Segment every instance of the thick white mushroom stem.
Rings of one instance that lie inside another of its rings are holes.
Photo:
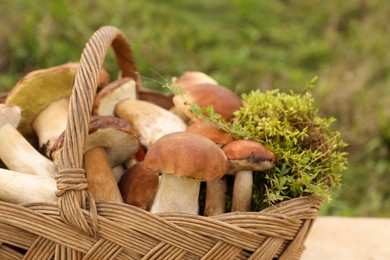
[[[240,171],[236,172],[235,177],[233,192],[232,208],[231,209],[232,212],[236,211],[240,211],[245,212],[250,211],[253,187],[253,172],[248,170],[244,170],[246,171]]]
[[[91,193],[96,201],[108,201],[123,202],[123,200],[116,180],[112,172],[110,164],[104,147],[95,147],[86,151],[84,155],[84,161],[87,179],[88,185],[88,189]]]
[[[20,203],[43,202],[53,202],[58,200],[55,194],[56,190],[56,183],[54,179],[49,177],[37,176],[4,169],[0,169],[0,200],[7,202],[18,204]]]
[[[57,170],[57,166],[50,160],[41,154],[40,154],[11,124],[7,123],[0,127],[0,158],[7,167],[8,169],[19,172],[22,172],[35,175],[49,177],[54,177]]]
[[[198,214],[199,210],[198,199],[200,188],[200,181],[189,178],[182,177],[178,177],[172,174],[166,174],[161,175],[160,183],[152,206],[151,207],[150,212],[154,213],[169,212],[179,212],[193,214]]]
[[[223,178],[218,179],[209,181],[206,182],[206,189],[205,208],[204,215],[207,216],[213,216],[222,214],[226,212],[225,207],[226,197],[225,199],[227,188],[227,183],[225,179]]]
[[[45,153],[48,157],[51,148],[57,139],[62,133],[66,129],[66,125],[69,106],[69,102],[68,98],[62,98],[53,102],[47,107],[39,113],[32,123],[32,127],[37,135],[39,142],[39,146],[43,153]]]

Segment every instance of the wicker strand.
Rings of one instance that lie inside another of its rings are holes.
[[[57,194],[59,198],[58,204],[61,217],[66,223],[75,228],[90,236],[97,237],[99,236],[98,224],[96,222],[97,217],[95,201],[87,190],[85,175],[80,170],[83,166],[83,155],[88,132],[92,107],[97,88],[99,70],[102,66],[106,54],[111,44],[114,49],[118,64],[122,71],[122,75],[132,77],[137,80],[137,76],[130,48],[124,36],[117,28],[109,26],[104,26],[94,33],[86,45],[81,56],[80,63],[76,75],[69,106],[68,119],[64,139],[64,143],[59,156],[57,184]],[[81,209],[86,209],[90,211],[92,222],[88,223],[83,214]],[[71,173],[71,177],[67,176]]]

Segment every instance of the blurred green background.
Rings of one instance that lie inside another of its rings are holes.
[[[142,76],[144,86],[157,89],[165,82],[187,70],[198,70],[209,74],[223,85],[239,93],[258,88],[262,90],[277,88],[285,91],[302,89],[313,77],[318,76],[318,81],[313,92],[322,115],[328,117],[333,116],[338,120],[334,127],[342,132],[344,140],[348,143],[349,167],[343,176],[343,187],[335,192],[333,201],[324,204],[321,214],[347,216],[390,216],[390,169],[389,160],[390,138],[390,53],[388,49],[390,41],[390,2],[379,0],[351,0],[347,1],[295,0],[254,1],[244,0],[176,0],[166,1],[86,0],[82,1],[48,0],[33,1],[17,0],[2,0],[0,6],[0,93],[12,88],[19,79],[29,71],[61,64],[70,61],[78,61],[85,44],[94,31],[103,25],[115,25],[124,32],[132,45],[138,69]],[[117,68],[111,51],[107,56],[104,66],[114,77],[117,72]]]

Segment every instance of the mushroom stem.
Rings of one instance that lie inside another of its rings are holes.
[[[49,156],[48,152],[49,152],[53,144],[66,128],[67,117],[68,113],[69,106],[69,102],[68,98],[62,98],[53,102],[47,107],[39,113],[32,123],[32,127],[38,137],[39,141],[39,146],[42,150],[42,152]]]
[[[0,158],[7,167],[9,169],[14,171],[23,172],[30,174],[48,177],[54,177],[57,170],[56,164],[41,154],[40,154],[11,124],[7,123],[0,127]]]
[[[226,178],[222,178],[214,180],[208,181],[207,180],[206,185],[205,211],[204,214],[206,216],[212,216],[219,215],[225,213],[225,205],[226,199],[225,199],[227,188]]]
[[[4,169],[0,169],[0,200],[8,202],[17,204],[21,203],[40,202],[48,202],[57,201],[57,198],[55,194],[56,190],[56,183],[54,179],[49,177],[37,176]]]
[[[108,201],[123,202],[120,191],[115,178],[112,173],[111,167],[105,150],[103,147],[95,147],[86,151],[84,155],[84,161],[87,179],[88,185],[88,189],[91,193],[96,201]]]
[[[149,102],[140,100],[132,100],[128,99],[120,102],[115,106],[115,114],[120,118],[132,124],[140,135],[140,142],[147,148],[164,135],[174,132],[185,131],[187,125],[179,117],[167,110],[159,106]]]
[[[246,170],[242,171],[240,171],[236,172],[234,183],[233,193],[232,206],[231,210],[232,212],[237,211],[241,211],[245,212],[250,211],[253,186],[253,175],[252,171]]]
[[[189,178],[182,177],[178,177],[172,174],[162,174],[159,186],[152,206],[151,207],[150,212],[154,213],[167,212],[179,212],[193,214],[198,214],[199,209],[198,200],[199,193],[200,189],[200,181]]]

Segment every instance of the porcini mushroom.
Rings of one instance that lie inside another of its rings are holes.
[[[225,176],[219,179],[208,181],[206,183],[206,190],[205,203],[204,216],[212,216],[221,214],[225,213],[226,204],[226,198],[227,184]],[[208,138],[218,145],[221,148],[228,143],[234,140],[231,134],[224,131],[217,125],[211,122],[197,121],[188,126],[186,131],[196,133],[204,136]]]
[[[176,108],[183,111],[191,119],[189,120],[196,121],[200,119],[197,116],[191,113],[191,103],[194,103],[198,105],[202,108],[206,108],[212,106],[215,113],[220,114],[222,119],[228,121],[233,117],[233,113],[241,107],[242,101],[240,97],[236,94],[224,86],[207,83],[198,84],[192,85],[186,87],[184,96],[177,94],[175,94],[173,98],[173,102]]]
[[[226,172],[228,168],[228,162],[226,157],[221,148],[209,139],[203,136],[197,134],[186,132],[175,132],[164,136],[159,139],[152,145],[146,153],[144,161],[144,167],[149,170],[161,173],[161,180],[152,206],[150,210],[152,213],[165,212],[180,212],[194,214],[198,214],[199,209],[198,200],[201,181],[211,180],[221,178]]]
[[[0,168],[0,200],[3,201],[17,204],[21,203],[40,202],[50,202],[57,201],[57,198],[55,194],[56,190],[56,182],[53,178],[42,176],[35,176],[30,174],[22,173],[15,171]]]
[[[273,167],[276,161],[275,155],[263,145],[261,143],[249,140],[235,140],[222,147],[229,161],[229,172],[235,172],[235,177],[233,191],[232,207],[231,211],[250,211],[253,186],[253,171],[264,171]]]
[[[77,63],[67,63],[57,66],[33,71],[24,76],[11,90],[8,95],[6,100],[6,104],[13,104],[19,106],[22,110],[22,117],[18,129],[25,138],[31,142],[37,135],[40,148],[46,155],[52,145],[61,133],[65,130],[69,103],[68,98],[71,94],[75,75],[79,64]],[[98,84],[104,84],[107,78],[105,78]]]
[[[202,72],[198,71],[185,71],[183,74],[178,77],[173,77],[172,79],[172,83],[174,86],[182,88],[183,90],[188,86],[204,83],[208,83],[216,85],[218,85],[218,82],[214,79],[208,75]]]
[[[92,116],[84,156],[85,169],[88,182],[88,188],[94,196],[95,200],[103,200],[123,202],[117,183],[112,173],[111,168],[126,161],[129,158],[136,154],[139,148],[139,142],[137,134],[130,124],[125,121],[115,117],[107,116]]]
[[[159,176],[158,172],[149,170],[143,167],[143,162],[138,162],[124,172],[118,184],[123,198],[123,201],[128,204],[138,207],[142,209],[147,210],[149,206],[153,200],[157,190],[159,182]]]
[[[97,115],[107,115],[114,116],[115,108],[116,104],[123,100],[133,100],[137,99],[137,88],[136,83],[133,79],[125,77],[127,78],[121,78],[110,83],[103,88],[95,96],[92,114]]]
[[[15,105],[0,104],[0,158],[7,167],[9,169],[14,171],[49,177],[54,177],[57,170],[57,168],[55,164],[36,150],[16,129],[17,126],[21,117],[21,111],[19,107]]]
[[[123,202],[115,177],[113,175],[111,168],[123,163],[136,154],[140,146],[137,133],[128,122],[119,118],[111,116],[92,116],[90,121],[89,132],[86,143],[86,147],[84,153],[84,165],[86,173],[88,185],[88,189],[97,201],[101,200],[110,201]],[[56,163],[58,160],[58,155],[62,145],[64,135],[62,134],[58,139],[52,149],[51,157]]]
[[[172,80],[172,85],[180,88],[185,92],[186,87],[193,85],[206,83],[216,85],[218,85],[217,80],[216,82],[213,78],[206,74],[202,72],[198,71],[185,71],[183,74],[178,77],[173,77]],[[174,106],[170,108],[171,112],[177,115],[181,118],[187,123],[188,123],[190,119],[186,114],[182,107],[176,106]]]

